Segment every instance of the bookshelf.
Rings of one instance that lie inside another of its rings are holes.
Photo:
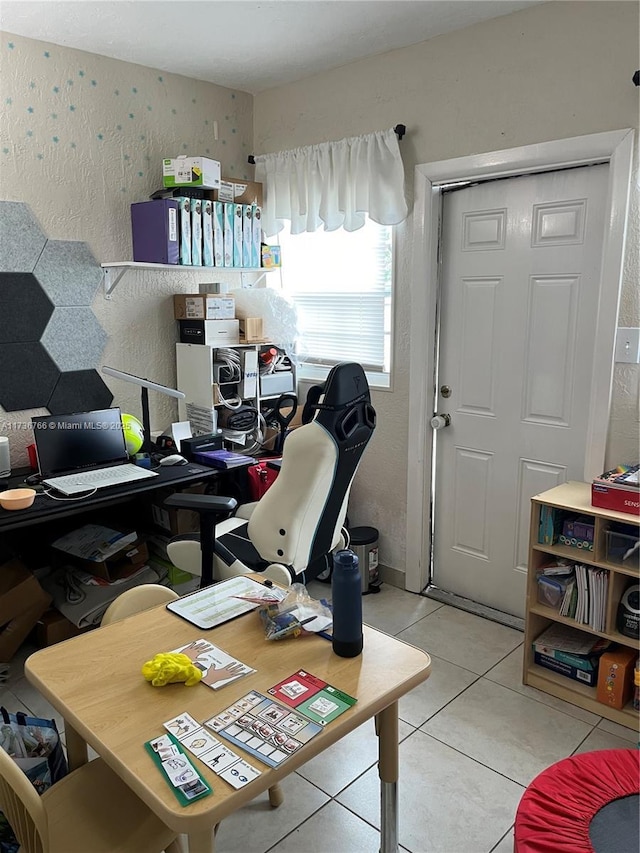
[[[636,528],[640,537],[640,520],[638,516],[592,506],[590,483],[568,482],[533,497],[531,505],[530,549],[527,585],[526,618],[523,671],[524,683],[629,728],[637,729],[639,715],[630,702],[621,710],[612,709],[596,700],[596,689],[535,664],[532,643],[551,623],[558,623],[571,626],[589,635],[602,637],[638,651],[638,641],[621,634],[616,627],[618,605],[623,592],[631,581],[640,577],[637,565],[629,566],[611,561],[607,551],[607,532],[615,530],[618,523]],[[596,631],[586,624],[579,623],[574,619],[559,615],[557,610],[538,602],[537,571],[554,559],[560,557],[608,571],[609,577],[604,631]],[[541,507],[548,507],[585,517],[594,525],[593,551],[588,551],[561,544],[540,544],[538,540]]]

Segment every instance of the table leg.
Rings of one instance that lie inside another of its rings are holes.
[[[87,744],[79,734],[65,720],[65,740],[66,744],[68,765],[70,771],[74,770],[84,765],[88,762],[88,757]]]
[[[188,853],[214,853],[214,839],[215,831],[212,829],[196,832],[188,833]]]
[[[379,758],[378,767],[380,780],[381,830],[381,853],[398,853],[398,820],[397,799],[399,770],[398,749],[398,705],[395,701],[376,716],[376,730],[379,740]]]

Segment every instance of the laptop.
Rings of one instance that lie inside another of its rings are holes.
[[[32,421],[39,468],[43,484],[53,488],[67,496],[156,477],[157,473],[129,463],[120,409],[114,407],[90,412],[34,417]]]

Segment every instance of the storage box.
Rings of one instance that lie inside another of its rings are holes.
[[[203,202],[198,199],[192,199],[191,204],[191,264],[194,266],[202,266],[202,210]]]
[[[259,343],[264,341],[263,318],[239,318],[239,331],[241,341],[247,343]]]
[[[161,492],[156,496],[150,506],[152,520],[155,525],[170,536],[175,536],[190,533],[194,533],[200,531],[200,518],[197,512],[189,510],[164,506],[165,498],[174,493],[171,489]],[[195,494],[204,494],[204,486],[195,486],[184,489],[182,493]]]
[[[281,255],[280,246],[261,244],[261,266],[264,268],[276,268],[281,266]]]
[[[213,294],[174,294],[174,315],[177,320],[190,319],[223,320],[235,318],[235,301],[233,296],[225,296]]]
[[[637,515],[640,515],[640,490],[631,487],[610,485],[599,483],[592,483],[592,497],[591,501],[593,506]]]
[[[211,189],[218,189],[220,185],[220,161],[202,157],[194,157],[180,156],[176,158],[168,158],[163,160],[163,183],[164,187],[195,186]]]
[[[210,194],[213,201],[247,204],[254,204],[260,206],[263,204],[263,186],[261,182],[243,181],[222,177],[218,188],[213,190]]]
[[[91,559],[87,556],[89,552],[87,544],[90,540],[90,536],[99,536],[100,525],[88,525],[66,535],[52,544],[53,549],[59,563],[73,565],[96,577],[112,582],[120,578],[129,576],[135,569],[144,565],[148,557],[148,550],[146,544],[142,538],[138,536],[131,542],[136,533],[131,533],[120,548],[116,548],[116,543],[109,539],[113,543],[109,551],[105,548],[100,548],[100,555],[109,553],[103,559]],[[89,530],[93,527],[98,528],[96,532]],[[84,530],[90,531],[83,535]],[[77,545],[78,540],[83,545]],[[69,552],[74,549],[76,553]],[[109,529],[109,533],[115,533]],[[98,549],[97,544],[94,553]]]
[[[294,391],[294,382],[293,373],[289,371],[282,371],[260,376],[260,392],[262,396],[271,396]]]
[[[605,532],[606,542],[606,560],[611,563],[623,566],[637,571],[640,567],[640,528],[636,528],[635,532],[628,533],[614,530],[608,530]]]
[[[239,344],[239,321],[235,319],[219,320],[185,319],[179,320],[180,332],[179,339],[181,343],[221,346]]]
[[[171,264],[179,264],[178,215],[178,202],[174,199],[162,199],[131,204],[132,241],[133,247],[133,260],[139,262]]]
[[[20,560],[14,559],[0,566],[0,648],[0,661],[9,662],[51,602],[51,596],[43,590],[38,581]]]
[[[600,659],[597,687],[597,701],[616,709],[621,710],[631,698],[633,690],[633,672],[638,653],[636,649],[621,647],[615,651],[605,652]]]

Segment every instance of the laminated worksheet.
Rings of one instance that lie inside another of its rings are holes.
[[[167,609],[202,629],[210,629],[255,609],[261,604],[282,600],[286,595],[286,591],[259,583],[244,575],[240,575],[231,579],[217,583],[169,603]]]

